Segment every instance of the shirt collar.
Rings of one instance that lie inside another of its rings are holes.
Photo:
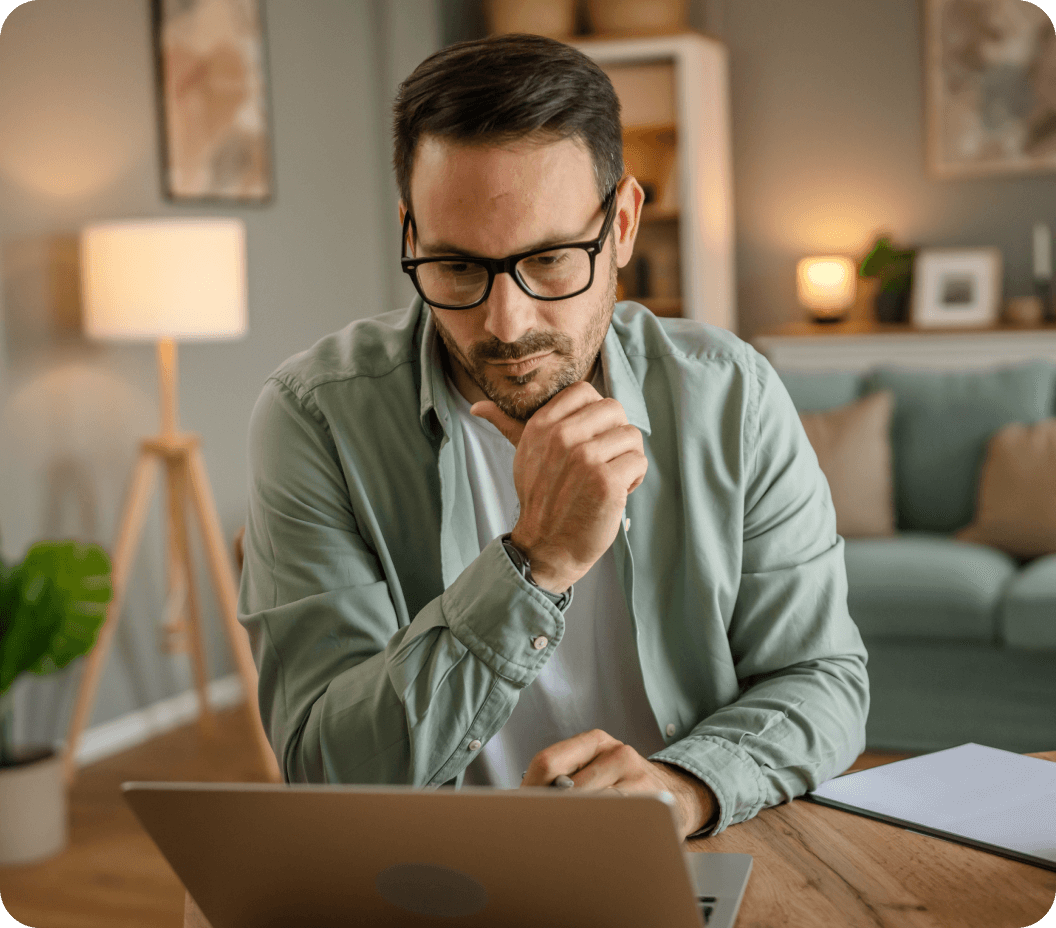
[[[651,426],[643,392],[640,384],[632,369],[615,327],[610,322],[601,350],[603,371],[608,395],[620,402],[627,416],[629,424],[634,425],[645,435],[651,434]]]
[[[436,437],[437,427],[446,433],[450,415],[439,343],[440,339],[433,320],[432,313],[418,295],[414,305],[420,315],[417,330],[419,334],[419,368],[421,372],[420,397],[420,419],[423,430],[431,437]]]
[[[420,392],[420,417],[423,430],[430,435],[434,435],[438,423],[443,432],[447,433],[452,409],[443,368],[440,349],[440,339],[431,313],[419,296],[415,298],[419,314],[421,387]],[[602,367],[607,394],[621,403],[630,423],[647,435],[651,432],[650,421],[641,387],[631,367],[615,329],[610,323],[601,350]]]

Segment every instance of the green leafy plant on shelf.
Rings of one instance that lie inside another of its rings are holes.
[[[879,282],[875,310],[878,321],[895,323],[908,321],[913,265],[916,252],[912,249],[895,249],[887,236],[878,238],[860,265],[859,276],[863,278],[876,277]]]
[[[7,566],[0,558],[0,768],[19,764],[22,760],[16,753],[12,740],[13,707],[10,690],[15,680],[25,671],[41,676],[57,671],[90,650],[105,619],[106,607],[112,596],[110,559],[100,546],[71,541],[40,542],[30,547],[21,563]]]

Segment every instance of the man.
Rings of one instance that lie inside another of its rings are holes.
[[[845,769],[862,749],[869,700],[864,647],[847,610],[843,550],[827,485],[785,390],[763,357],[727,331],[687,321],[659,320],[635,303],[615,306],[616,271],[631,258],[644,196],[638,181],[623,174],[618,100],[605,74],[582,53],[546,38],[509,36],[449,47],[426,60],[401,87],[395,106],[395,157],[406,269],[420,295],[409,310],[358,321],[287,361],[266,383],[250,428],[251,489],[239,614],[255,649],[262,720],[288,781],[539,786],[569,776],[577,789],[668,790],[676,799],[683,836],[716,833]]]

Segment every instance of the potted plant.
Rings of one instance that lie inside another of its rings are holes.
[[[67,836],[66,795],[62,772],[62,754],[52,745],[14,746],[12,732],[12,684],[24,671],[43,676],[62,668],[91,649],[105,617],[106,606],[112,595],[109,558],[98,545],[65,541],[35,543],[20,563],[8,566],[0,558],[0,864],[21,863],[50,856],[65,847]]]
[[[915,249],[894,249],[888,237],[880,236],[860,265],[859,276],[863,278],[872,277],[878,278],[879,286],[875,304],[875,312],[877,321],[887,323],[906,323],[909,319],[909,307],[912,284],[912,275]]]

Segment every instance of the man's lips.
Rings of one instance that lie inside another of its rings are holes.
[[[486,363],[496,368],[505,376],[521,376],[533,370],[552,354],[552,350],[514,361],[489,360]]]

